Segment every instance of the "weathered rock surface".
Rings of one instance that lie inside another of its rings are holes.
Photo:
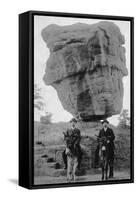
[[[43,79],[46,85],[52,85],[56,89],[59,98],[64,108],[75,116],[75,115],[79,114],[83,120],[91,121],[105,118],[121,112],[123,101],[123,87],[122,78],[127,75],[127,71],[125,58],[124,37],[117,26],[113,22],[104,22],[106,21],[91,25],[78,23],[68,26],[49,25],[49,26],[42,30],[42,37],[50,51],[50,56],[46,64],[46,71]]]

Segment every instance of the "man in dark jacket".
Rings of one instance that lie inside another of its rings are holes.
[[[114,155],[114,142],[115,136],[112,129],[108,127],[109,122],[107,120],[103,120],[105,121],[102,121],[103,129],[100,130],[98,137],[98,139],[100,138],[104,138],[104,136],[107,140],[109,153],[110,165],[110,173],[109,178],[113,178],[113,171]],[[98,144],[95,154],[95,164],[98,165],[99,157],[99,146]]]
[[[71,128],[66,130],[68,131],[67,132],[69,136],[71,136],[75,144],[76,148],[78,152],[78,169],[80,169],[80,166],[82,157],[82,153],[80,145],[81,135],[80,130],[77,128],[76,127],[77,120],[74,118],[70,121],[71,125]],[[67,157],[65,149],[62,154],[63,160],[65,165],[65,169],[67,169]]]

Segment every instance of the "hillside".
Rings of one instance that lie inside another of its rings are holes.
[[[66,130],[66,129],[70,127],[70,124],[67,122],[63,122],[47,124],[42,124],[39,122],[34,122],[34,138],[35,142],[39,140],[40,141],[42,141],[46,145],[63,144],[63,136],[62,132]],[[99,122],[85,122],[83,123],[79,123],[77,124],[78,128],[80,128],[81,131],[81,135],[84,136],[94,137],[96,135],[98,135],[99,131],[102,127],[101,123]],[[129,139],[128,137],[129,135],[129,130],[127,129],[120,129],[110,124],[109,126],[112,128],[116,137],[116,141],[120,137],[118,136],[123,135]],[[38,133],[39,131],[39,135]]]

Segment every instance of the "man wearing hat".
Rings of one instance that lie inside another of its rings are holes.
[[[80,166],[82,157],[82,153],[80,145],[81,136],[80,131],[76,126],[77,122],[78,121],[74,118],[73,117],[70,121],[71,128],[69,129],[67,129],[67,133],[74,139],[77,150],[79,155],[78,156],[78,169],[80,169]],[[65,169],[67,169],[67,157],[65,149],[62,154],[63,160],[65,165]]]
[[[98,138],[102,138],[106,137],[107,141],[110,154],[110,174],[109,178],[113,178],[113,171],[114,155],[114,142],[115,136],[112,129],[108,127],[109,122],[106,119],[102,121],[103,128],[101,129],[99,133]],[[95,153],[96,154],[95,157],[95,164],[98,165],[99,157],[99,146],[98,144],[97,149]]]

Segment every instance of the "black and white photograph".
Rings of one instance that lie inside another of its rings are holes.
[[[89,200],[125,200],[136,199],[137,187],[137,150],[136,146],[137,110],[134,102],[137,102],[136,58],[134,48],[136,51],[135,32],[137,33],[137,17],[136,0],[95,1],[87,0],[83,1],[45,0],[33,1],[35,0],[11,1],[6,0],[1,2],[0,18],[1,22],[0,40],[1,58],[0,89],[1,93],[0,104],[0,133],[0,155],[1,160],[0,169],[0,199],[8,200],[12,197],[16,200],[44,200]]]
[[[89,18],[67,17],[39,15],[34,15],[34,84],[34,120],[34,139],[33,143],[34,155],[34,185],[70,184],[85,183],[103,183],[123,180],[127,181],[132,179],[132,143],[133,135],[131,127],[132,120],[131,91],[131,73],[132,69],[131,62],[131,20],[113,19]]]

